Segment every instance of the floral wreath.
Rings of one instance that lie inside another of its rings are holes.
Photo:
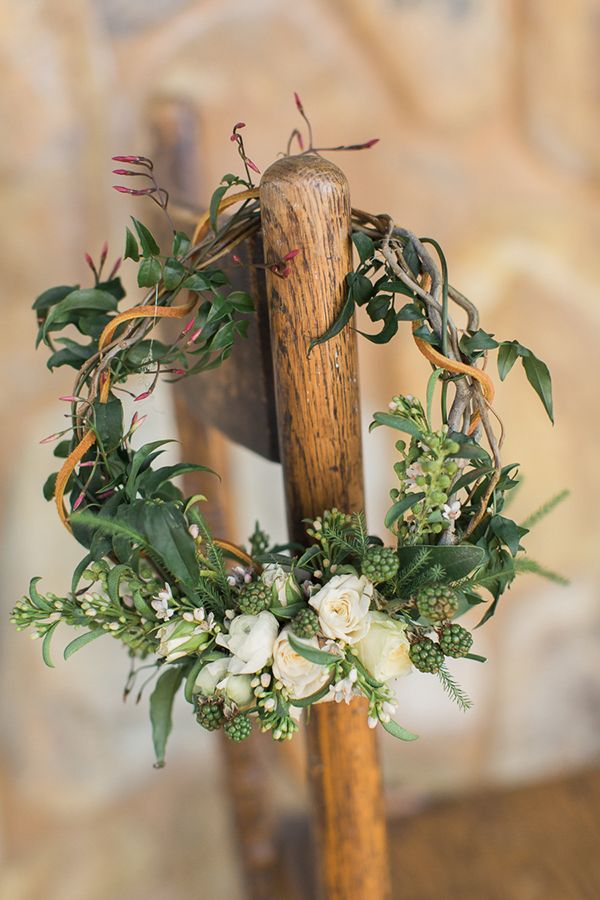
[[[140,673],[150,671],[137,696],[156,677],[149,706],[157,764],[163,766],[174,698],[181,687],[201,726],[240,741],[250,734],[254,721],[278,741],[294,736],[302,709],[317,703],[367,698],[369,723],[409,742],[417,737],[397,723],[393,680],[414,670],[437,675],[444,689],[465,710],[471,703],[446,666],[446,658],[486,662],[472,650],[473,634],[455,620],[491,594],[481,625],[494,614],[499,599],[518,573],[527,571],[562,580],[524,555],[521,541],[528,529],[566,495],[561,492],[521,525],[503,515],[510,493],[518,485],[517,464],[501,463],[503,426],[493,410],[494,386],[485,366],[490,351],[496,351],[501,381],[518,360],[552,420],[551,377],[545,364],[516,340],[499,341],[480,327],[477,308],[449,283],[445,258],[438,243],[396,226],[390,216],[352,211],[352,239],[359,264],[346,278],[346,299],[337,321],[310,346],[331,339],[349,324],[356,307],[362,307],[380,330],[364,336],[378,345],[392,340],[402,321],[411,325],[415,345],[433,366],[424,404],[410,396],[394,396],[387,411],[375,412],[371,427],[386,426],[408,436],[395,444],[399,455],[384,526],[395,537],[394,547],[368,533],[363,512],[332,509],[306,524],[307,546],[273,545],[257,523],[246,550],[214,538],[200,509],[203,496],[186,497],[173,481],[183,473],[206,468],[195,464],[155,466],[167,440],[132,447],[132,436],[144,420],[136,413],[127,425],[119,393],[130,376],[144,374],[152,382],[134,401],[143,402],[164,375],[172,381],[219,366],[245,334],[255,306],[246,292],[230,290],[219,260],[242,264],[234,249],[261,228],[259,195],[251,174],[260,170],[246,154],[239,122],[231,134],[243,163],[245,176],[225,175],[191,238],[171,225],[166,191],[158,184],[150,158],[118,155],[116,175],[145,180],[143,188],[115,185],[118,192],[149,197],[165,212],[173,231],[171,247],[162,251],[149,228],[134,217],[127,231],[123,259],[138,263],[137,284],[148,290],[140,303],[121,312],[125,293],[117,273],[121,258],[105,277],[107,246],[102,247],[98,265],[86,254],[94,285],[50,287],[35,300],[38,340],[51,350],[47,367],[71,366],[77,373],[70,403],[69,427],[43,441],[58,441],[53,454],[65,462],[44,484],[44,497],[55,500],[61,520],[88,552],[75,570],[68,595],[40,594],[36,577],[11,616],[18,629],[32,627],[49,667],[51,638],[60,623],[86,630],[67,645],[64,658],[106,633],[124,643],[131,661],[124,695],[133,691]],[[315,149],[309,120],[297,95],[296,106],[308,130],[308,145],[299,129],[293,131],[286,152],[296,140],[300,154],[367,149],[377,142]],[[188,319],[175,340],[168,344],[149,336],[161,318]],[[280,278],[293,278],[296,247],[268,268]],[[432,402],[439,387],[441,425],[433,425]],[[449,301],[467,318],[460,328],[450,314]],[[238,209],[226,220],[219,215],[234,204]],[[68,336],[73,330],[89,340],[81,343]]]

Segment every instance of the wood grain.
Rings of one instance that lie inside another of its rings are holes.
[[[305,543],[303,520],[334,506],[349,511],[363,509],[362,458],[355,339],[348,329],[307,356],[309,340],[323,332],[335,319],[343,303],[345,274],[351,270],[350,205],[348,185],[344,174],[332,163],[313,155],[280,159],[265,172],[261,181],[261,209],[266,262],[277,263],[292,249],[302,250],[292,263],[290,277],[283,279],[269,272],[267,276],[280,452],[283,464],[289,532],[291,539]],[[312,792],[320,889],[326,900],[384,900],[389,894],[383,798],[375,735],[367,727],[365,705],[356,700],[351,706],[326,704],[313,708],[308,731],[309,775]]]

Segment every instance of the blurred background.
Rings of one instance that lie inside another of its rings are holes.
[[[521,519],[560,489],[571,488],[571,497],[525,541],[532,556],[571,578],[567,589],[526,576],[503,598],[497,615],[476,638],[476,651],[490,657],[486,666],[457,662],[452,670],[476,703],[467,716],[449,702],[434,679],[413,675],[399,685],[401,722],[422,735],[417,745],[381,739],[389,809],[408,817],[434,800],[534,784],[591,770],[598,763],[600,699],[598,572],[598,360],[600,255],[597,250],[600,159],[597,68],[600,8],[595,0],[332,0],[29,0],[0,3],[0,186],[3,215],[0,268],[3,273],[1,347],[3,375],[0,469],[2,500],[0,670],[0,897],[4,900],[243,898],[221,742],[197,727],[184,704],[177,710],[167,769],[154,771],[146,704],[121,704],[127,661],[116,642],[101,641],[49,672],[42,663],[39,645],[8,626],[9,611],[36,573],[46,590],[63,591],[81,554],[40,494],[52,463],[51,448],[38,441],[55,430],[65,407],[56,398],[71,391],[69,370],[48,376],[44,352],[35,353],[32,301],[47,285],[86,280],[84,250],[96,255],[107,238],[112,259],[120,254],[126,217],[147,211],[112,191],[111,155],[152,152],[165,119],[179,127],[186,174],[163,172],[163,183],[190,178],[190,202],[202,207],[225,171],[239,171],[230,126],[243,119],[248,153],[263,170],[283,148],[298,120],[291,91],[299,91],[321,146],[382,139],[371,151],[335,157],[349,177],[354,205],[373,212],[390,211],[397,223],[440,240],[448,258],[451,281],[480,306],[484,327],[502,339],[517,338],[548,363],[555,381],[556,426],[552,428],[519,367],[498,390],[498,409],[508,429],[504,460],[521,462],[525,479],[511,511]],[[275,538],[285,535],[279,466],[227,445],[222,459],[236,498],[235,540],[245,540],[257,515]],[[399,392],[422,393],[428,369],[405,334],[384,350],[360,343],[363,419]],[[369,522],[382,522],[395,452],[389,434],[364,435]],[[284,814],[300,814],[306,801],[300,745],[274,771],[279,806]],[[144,441],[176,433],[172,399],[167,390],[152,398]]]

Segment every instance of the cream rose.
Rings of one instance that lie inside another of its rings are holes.
[[[279,626],[276,618],[269,611],[263,611],[257,615],[240,615],[232,620],[228,634],[217,634],[216,643],[226,648],[232,655],[229,664],[229,674],[253,674],[259,671],[268,663],[272,656],[273,644],[277,635]]]
[[[369,619],[370,625],[367,635],[357,643],[354,649],[360,660],[372,677],[381,682],[385,682],[391,679],[408,674],[411,670],[412,666],[409,656],[410,645],[406,635],[406,623],[391,619],[387,614],[380,612],[369,612]]]
[[[331,676],[330,667],[319,665],[308,660],[299,654],[291,647],[288,638],[291,628],[287,626],[282,629],[275,642],[273,649],[273,660],[272,669],[274,677],[282,683],[292,698],[299,699],[309,696],[319,690]],[[295,639],[308,646],[319,648],[318,639],[315,637],[310,639]]]
[[[302,593],[293,576],[285,571],[282,566],[275,564],[266,564],[261,577],[261,581],[267,586],[272,588],[274,596],[280,606],[285,606],[302,598]]]
[[[254,700],[254,694],[251,685],[251,675],[236,675],[228,674],[230,657],[223,655],[222,657],[209,663],[202,668],[195,681],[193,691],[195,693],[200,693],[206,696],[212,696],[219,690],[239,707],[247,706]]]
[[[364,576],[359,577],[352,574],[335,576],[308,600],[310,605],[317,611],[322,631],[325,636],[349,644],[354,644],[364,638],[369,628],[369,608],[375,586]]]

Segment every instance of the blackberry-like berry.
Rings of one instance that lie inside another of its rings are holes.
[[[207,730],[212,731],[219,729],[223,724],[225,720],[223,709],[223,703],[219,700],[214,698],[203,700],[197,703],[196,718],[198,723]]]
[[[239,596],[238,603],[243,614],[256,615],[270,607],[272,598],[272,589],[260,581],[250,583],[242,588]]]
[[[417,605],[420,615],[433,623],[441,622],[449,619],[456,614],[459,606],[458,595],[456,591],[448,586],[440,585],[432,585],[421,590],[417,596]]]
[[[236,742],[240,742],[248,737],[252,730],[252,723],[250,717],[243,713],[239,713],[227,721],[224,726],[224,730],[228,738]]]
[[[319,630],[319,619],[317,614],[309,608],[305,608],[298,613],[293,619],[291,623],[292,632],[298,637],[307,639],[311,638],[317,634]]]
[[[456,658],[464,657],[470,650],[473,640],[472,634],[465,628],[457,624],[453,624],[444,627],[440,635],[439,643],[444,655]]]
[[[374,583],[379,583],[391,580],[397,573],[399,566],[399,561],[396,553],[393,549],[379,546],[373,546],[367,550],[361,564],[362,568],[362,573]]]
[[[428,638],[423,638],[412,644],[409,651],[409,656],[413,664],[419,671],[429,673],[436,673],[444,661],[444,656],[438,644]]]

